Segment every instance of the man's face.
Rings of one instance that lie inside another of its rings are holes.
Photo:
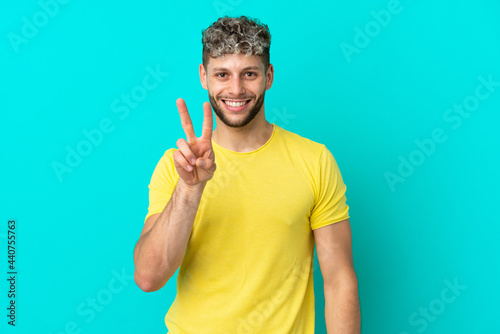
[[[224,124],[231,127],[243,127],[251,122],[263,109],[265,91],[271,87],[273,76],[273,69],[271,64],[266,73],[260,56],[253,55],[247,57],[242,54],[227,54],[219,58],[210,58],[208,63],[206,73],[202,63],[200,66],[200,77],[203,87],[208,90],[210,102],[215,113]]]

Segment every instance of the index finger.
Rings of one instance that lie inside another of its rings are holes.
[[[194,130],[190,116],[188,112],[187,107],[184,100],[182,98],[178,98],[176,102],[181,120],[181,124],[186,135],[186,140],[188,143],[194,141],[196,138]]]
[[[212,136],[213,124],[213,119],[211,106],[209,102],[204,102],[203,106],[204,110],[204,117],[202,131],[202,137],[210,140]]]

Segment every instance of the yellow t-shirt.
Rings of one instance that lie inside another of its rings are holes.
[[[345,194],[346,188],[334,157],[326,147],[273,124],[274,128],[271,138],[260,148],[251,152],[240,153],[225,149],[212,140],[217,166],[214,176],[206,185],[194,223],[186,253],[177,277],[177,295],[166,315],[165,322],[170,334],[242,334],[255,333],[278,334],[314,334],[315,309],[313,274],[314,237],[312,230],[349,218]],[[149,211],[146,217],[162,211],[168,202],[179,177],[173,162],[173,149],[168,149],[154,170],[150,185]]]

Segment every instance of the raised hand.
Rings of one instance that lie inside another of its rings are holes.
[[[193,127],[191,119],[184,100],[180,97],[176,102],[181,120],[182,127],[186,135],[186,140],[182,138],[178,139],[176,144],[179,150],[176,150],[173,155],[175,167],[180,177],[185,184],[191,186],[206,182],[212,178],[216,169],[215,158],[211,142],[213,125],[213,119],[211,106],[208,102],[204,102],[203,106],[204,112],[204,117],[201,137],[196,137]]]

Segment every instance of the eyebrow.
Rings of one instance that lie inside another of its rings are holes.
[[[257,66],[250,66],[243,68],[242,71],[252,70],[256,70],[260,71],[261,69]],[[228,69],[226,68],[220,67],[216,67],[212,70],[215,72],[216,71],[228,71]]]

